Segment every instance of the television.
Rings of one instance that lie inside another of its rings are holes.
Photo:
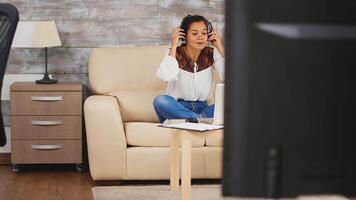
[[[223,159],[223,195],[228,196],[276,198],[281,197],[295,197],[299,195],[322,194],[340,194],[348,197],[356,195],[356,69],[356,1],[302,0],[275,0],[269,1],[247,0],[226,0],[225,30],[226,62],[224,122],[225,120]]]

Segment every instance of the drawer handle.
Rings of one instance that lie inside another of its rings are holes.
[[[60,101],[62,100],[62,96],[31,96],[31,100],[34,101]]]
[[[57,144],[55,145],[34,145],[30,146],[33,148],[31,149],[42,150],[55,150],[62,149],[63,147],[63,145],[61,144]]]
[[[32,125],[45,126],[51,126],[60,125],[64,123],[61,121],[46,121],[32,120],[31,123]]]

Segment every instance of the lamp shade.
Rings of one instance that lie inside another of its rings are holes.
[[[12,47],[31,48],[39,48],[50,47],[61,46],[61,43],[56,26],[55,21],[19,21],[14,38],[12,45]]]

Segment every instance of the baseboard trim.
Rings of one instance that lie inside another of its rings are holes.
[[[11,153],[0,153],[0,165],[7,164],[11,164]]]

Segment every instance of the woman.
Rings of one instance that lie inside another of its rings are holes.
[[[161,124],[167,119],[186,119],[191,122],[197,122],[199,118],[212,118],[214,113],[214,105],[208,106],[206,100],[211,96],[213,81],[213,69],[217,70],[221,78],[224,79],[224,48],[217,32],[212,27],[209,21],[202,16],[196,15],[189,15],[183,18],[180,28],[177,27],[173,32],[171,38],[172,45],[168,53],[163,59],[157,71],[157,76],[164,81],[168,82],[166,95],[160,95],[155,98],[153,104]],[[179,47],[178,44],[180,39],[186,42]],[[208,42],[212,43],[213,47],[207,47]]]

